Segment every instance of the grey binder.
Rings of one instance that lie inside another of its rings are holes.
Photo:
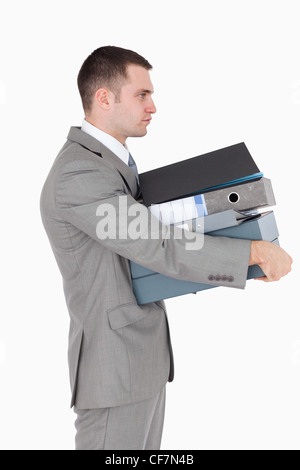
[[[271,182],[268,178],[262,178],[257,181],[248,182],[244,184],[217,190],[206,193],[203,195],[208,215],[232,209],[237,210],[244,210],[276,205],[276,203]]]

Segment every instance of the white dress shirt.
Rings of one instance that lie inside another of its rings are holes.
[[[128,166],[129,155],[129,151],[126,145],[122,145],[119,141],[110,135],[91,124],[84,119],[82,125],[81,130],[85,132],[93,137],[99,141],[104,145],[116,155]]]

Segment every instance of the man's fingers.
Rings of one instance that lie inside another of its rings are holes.
[[[263,241],[253,241],[252,244],[250,259],[250,265],[254,264],[258,264],[266,275],[267,276],[263,278],[261,277],[255,279],[266,282],[273,282],[278,281],[289,273],[291,272],[293,260],[289,254],[285,252],[282,248],[269,242]]]

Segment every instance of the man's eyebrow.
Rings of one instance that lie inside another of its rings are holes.
[[[137,89],[136,94],[144,93],[149,94],[155,93],[154,92],[154,90],[142,89],[138,90]]]

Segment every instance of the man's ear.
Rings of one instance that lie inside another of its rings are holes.
[[[95,98],[98,105],[99,106],[103,109],[108,110],[110,109],[112,101],[112,93],[106,88],[101,88],[97,90],[95,94]]]

